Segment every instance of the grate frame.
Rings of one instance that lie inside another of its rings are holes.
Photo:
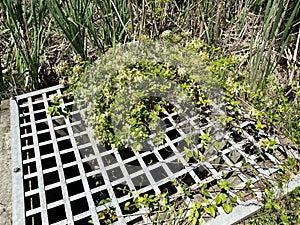
[[[241,185],[245,183],[249,178],[237,169],[241,162],[238,158],[243,157],[255,164],[258,158],[258,154],[247,154],[243,149],[248,142],[252,142],[254,147],[259,148],[254,139],[247,131],[243,131],[244,139],[236,143],[232,137],[226,137],[230,146],[222,150],[222,154],[210,156],[209,160],[202,163],[192,164],[198,168],[205,168],[211,175],[202,179],[185,159],[183,153],[178,151],[177,145],[182,142],[187,135],[184,131],[177,129],[172,121],[174,114],[168,114],[165,119],[171,120],[171,125],[166,129],[167,133],[175,130],[179,135],[172,139],[167,135],[165,145],[157,147],[152,151],[138,152],[126,158],[117,151],[107,150],[100,146],[94,138],[92,130],[82,127],[79,111],[72,111],[70,118],[66,118],[62,115],[58,116],[46,115],[51,95],[55,94],[62,95],[64,89],[63,85],[59,85],[45,89],[18,96],[11,99],[12,157],[12,183],[13,223],[18,224],[68,224],[86,224],[86,220],[92,220],[94,224],[100,224],[97,214],[108,206],[113,206],[119,218],[115,224],[128,224],[141,216],[135,215],[127,216],[123,213],[121,205],[132,198],[126,195],[117,196],[116,187],[125,183],[132,192],[132,196],[137,196],[138,191],[145,193],[150,192],[161,193],[162,186],[167,184],[169,180],[189,176],[194,182],[191,187],[203,182],[208,183],[221,179],[224,171],[236,173]],[[259,201],[251,200],[239,203],[232,213],[226,214],[220,207],[218,216],[214,219],[206,220],[204,224],[216,224],[221,223],[232,224],[252,214],[261,208]],[[270,178],[279,168],[257,165],[253,166],[263,175]],[[111,198],[111,202],[103,205],[96,205],[94,197],[100,193]],[[140,176],[145,176],[148,180],[149,184],[137,189],[134,180]],[[91,179],[100,174],[103,181],[102,185],[91,188]],[[281,151],[295,158],[299,159],[298,151],[290,147]],[[182,168],[174,173],[169,165],[175,160],[180,160]],[[288,186],[291,190],[296,186],[300,185],[300,179],[298,174]],[[136,160],[142,169],[131,173],[129,167]],[[162,153],[165,148],[170,148],[174,155],[166,158]],[[272,154],[266,153],[272,163],[277,164],[281,162]],[[241,129],[253,125],[253,122],[245,121],[240,124]],[[216,167],[218,160],[222,160],[226,166],[225,170]],[[194,126],[196,118],[187,118],[182,123],[189,123]],[[63,100],[62,107],[70,107],[74,103]],[[150,218],[143,218],[140,222],[146,224],[151,224]],[[88,206],[81,212],[77,205],[83,203]],[[53,219],[57,212],[63,212],[60,220]],[[184,203],[187,207],[191,206],[191,199],[185,199]],[[53,173],[57,173],[58,181],[47,181],[53,179]],[[119,171],[123,176],[114,178],[115,171]],[[60,195],[58,199],[52,196],[49,202],[49,196],[52,190],[54,196]],[[262,199],[262,192],[256,191],[257,198]],[[205,128],[196,127],[196,131],[202,133]],[[148,166],[149,158],[157,162]],[[146,209],[142,207],[138,213],[147,213]],[[112,164],[108,163],[107,158],[116,160]],[[86,168],[86,164],[95,165],[95,168]],[[234,191],[230,191],[230,196],[238,196]],[[203,146],[198,143],[195,149],[199,149]],[[76,169],[77,175],[71,175]],[[72,190],[80,187],[81,191]],[[88,150],[93,153],[88,156]],[[253,181],[259,181],[258,176]],[[83,153],[87,153],[86,157]]]

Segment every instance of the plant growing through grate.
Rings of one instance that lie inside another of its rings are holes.
[[[287,157],[299,159],[297,149],[284,145],[274,136],[267,133],[265,128],[258,131],[255,127],[255,122],[247,119],[246,114],[241,118],[240,123],[228,127],[224,135],[226,143],[220,146],[216,154],[207,156],[205,160],[201,160],[205,149],[204,139],[209,127],[209,118],[204,126],[195,128],[201,135],[196,146],[192,149],[192,153],[178,150],[187,148],[189,131],[180,129],[176,121],[176,112],[165,112],[163,118],[167,123],[165,143],[148,151],[133,151],[126,149],[119,151],[104,148],[95,140],[91,131],[83,124],[79,111],[73,110],[69,116],[61,115],[52,116],[46,113],[54,95],[62,96],[60,105],[65,110],[72,107],[74,101],[63,97],[64,90],[62,85],[19,96],[11,100],[13,145],[12,149],[13,181],[13,216],[15,224],[86,224],[90,222],[94,224],[116,223],[121,224],[147,224],[155,221],[162,224],[171,221],[183,224],[198,223],[202,221],[211,224],[223,221],[235,222],[259,209],[259,202],[262,198],[261,181],[265,179],[272,183]],[[196,127],[197,117],[180,121]]]

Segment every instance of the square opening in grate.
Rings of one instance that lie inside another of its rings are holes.
[[[62,164],[66,164],[71,162],[76,161],[76,159],[75,155],[73,151],[63,154],[60,155],[61,157]]]
[[[47,115],[45,111],[41,112],[39,112],[34,114],[35,121],[41,120],[47,118]]]
[[[38,188],[38,182],[37,177],[31,177],[33,178],[25,179],[24,180],[24,190],[25,192],[33,190]]]
[[[72,115],[70,118],[71,122],[74,121],[75,121],[77,122],[78,123],[72,124],[72,129],[74,134],[80,133],[86,131],[86,128],[84,124],[80,122],[79,124],[77,121],[80,121],[79,120],[79,117],[78,120],[76,118],[76,115]]]
[[[106,155],[102,157],[103,162],[105,167],[110,166],[108,165],[112,165],[118,162],[117,161],[117,160],[114,154],[112,153],[113,154]]]
[[[120,149],[119,153],[122,159],[125,160],[135,156],[134,152],[129,148],[125,148],[121,150]]]
[[[74,166],[73,166],[65,168],[64,169],[65,178],[67,179],[78,176],[80,175],[78,167],[76,165]]]
[[[46,122],[38,122],[37,121],[36,126],[37,131],[40,131],[49,129],[48,123]]]
[[[103,176],[100,174],[95,174],[97,175],[93,175],[87,178],[88,180],[89,185],[90,189],[91,189],[101,186],[105,184],[104,181]]]
[[[31,125],[27,125],[27,126],[20,127],[20,133],[21,135],[25,134],[29,134],[32,133]]]
[[[119,179],[123,178],[124,176],[120,168],[121,167],[115,167],[115,168],[108,170],[107,173],[110,179],[110,182],[112,182]]]
[[[45,186],[56,183],[60,181],[59,178],[59,176],[58,171],[54,171],[52,172],[51,172],[43,174],[44,180],[44,182]]]
[[[29,115],[23,116],[21,113],[20,115],[20,124],[23,124],[28,123],[32,120],[30,120],[30,116]]]
[[[28,136],[28,137],[21,138],[21,145],[24,146],[29,146],[33,144],[33,137],[32,136]]]
[[[94,160],[86,161],[88,162],[83,163],[84,169],[86,173],[96,170],[98,170],[100,168],[96,159],[92,159]]]
[[[135,203],[134,203],[132,198],[128,200],[119,204],[120,207],[123,214],[124,215],[132,214],[138,212],[139,210],[136,206],[135,208]],[[125,204],[128,202],[130,202],[129,207],[128,205],[129,210],[123,209],[125,208]],[[143,196],[143,194],[140,195]]]
[[[178,160],[174,160],[168,163],[167,164],[167,165],[172,172],[175,173],[180,171],[185,168],[182,163]]]
[[[51,140],[51,137],[50,132],[44,132],[46,133],[42,133],[38,134],[38,139],[39,143],[41,143]]]
[[[201,166],[199,166],[193,170],[197,176],[198,176],[200,180],[204,180],[209,177],[211,176],[211,172],[204,167],[200,165]]]
[[[91,157],[95,155],[93,150],[92,146],[90,146],[83,148],[79,149],[80,155],[82,160],[83,159]]]
[[[178,192],[177,191],[177,190],[173,183],[169,181],[169,182],[166,183],[160,186],[159,187],[159,188],[161,192],[161,193],[165,193],[168,192],[168,195],[172,195]]]
[[[49,144],[39,146],[41,156],[53,153],[54,151],[53,146],[51,143]]]
[[[29,110],[28,106],[20,106],[19,109],[20,110],[20,114],[29,113]]]
[[[84,218],[74,222],[74,225],[83,225],[92,224],[89,222],[91,219],[91,217],[87,217],[85,218]]]
[[[210,162],[217,172],[219,172],[219,171],[227,168],[228,166],[225,162],[223,158],[221,157],[217,157],[217,158],[213,160]]]
[[[242,148],[246,154],[251,155],[257,154],[259,151],[257,147],[252,144],[254,143],[247,143],[243,145]]]
[[[227,158],[229,158],[232,163],[235,164],[243,160],[244,158],[239,152],[238,150],[234,150],[230,151],[230,152],[226,154]]]
[[[48,214],[49,223],[52,224],[63,220],[67,218],[66,217],[65,207],[62,205],[55,207],[47,210]]]
[[[113,186],[113,190],[117,198],[120,198],[127,195],[130,191],[130,189],[128,185],[127,185],[125,181],[124,183],[118,184],[115,186]]]
[[[57,201],[62,200],[63,198],[61,187],[57,187],[46,191],[46,200],[47,204]]]
[[[26,225],[31,225],[42,224],[41,215],[42,214],[39,213],[26,217]]]
[[[150,171],[151,174],[155,181],[157,182],[164,179],[164,178],[168,177],[167,173],[165,171],[162,166],[159,167]]]
[[[80,180],[70,183],[67,184],[67,188],[68,190],[69,196],[71,196],[84,192],[84,190],[83,185],[81,180]]]
[[[70,140],[68,139],[60,141],[56,142],[58,143],[58,147],[60,151],[72,148],[72,145]]]
[[[31,97],[33,105],[35,103],[41,102],[43,99],[43,98],[41,94],[37,95]]]
[[[235,143],[238,143],[242,141],[243,139],[243,138],[236,130],[232,130],[230,133],[230,137],[232,138]]]
[[[159,161],[155,155],[156,154],[150,153],[152,154],[149,154],[145,156],[142,158],[144,162],[147,166],[153,165],[158,162],[159,162]]]
[[[125,164],[125,167],[129,174],[135,173],[136,172],[142,170],[142,168],[139,162],[137,161],[139,160],[135,160],[131,161]]]
[[[77,215],[82,213],[88,211],[89,209],[87,201],[85,197],[72,201],[71,202],[71,208],[73,215]]]
[[[191,186],[196,183],[192,177],[189,173],[185,173],[187,174],[184,174],[178,177],[177,180],[181,182],[184,182],[186,185]]]
[[[33,104],[33,109],[34,111],[43,110],[45,107],[43,102],[39,103]]]
[[[35,157],[34,149],[33,148],[29,148],[31,149],[22,150],[22,159],[25,160],[30,159]]]
[[[150,183],[146,175],[144,174],[142,174],[138,176],[133,178],[132,181],[136,188],[137,189],[144,187],[149,185]]]
[[[53,125],[55,127],[56,127],[60,126],[65,125],[65,118],[62,116],[58,117],[54,118],[56,119],[52,119]]]
[[[44,170],[55,167],[57,166],[55,157],[53,155],[53,157],[42,159],[42,169]]]
[[[174,155],[174,153],[172,149],[170,149],[172,148],[168,146],[158,151],[160,155],[164,160],[168,158],[172,155]]]
[[[23,164],[23,171],[24,175],[31,174],[31,173],[35,173],[37,171],[36,167],[36,163],[34,162],[30,162],[32,163]]]
[[[170,140],[173,140],[179,137],[180,137],[180,133],[175,129],[173,129],[169,131],[165,134],[169,137]]]
[[[99,191],[92,194],[92,196],[94,203],[96,207],[101,205],[105,204],[107,198],[108,199],[110,198],[109,194],[107,190],[101,190],[103,191]]]
[[[240,178],[236,172],[233,171],[228,173],[224,176],[224,180],[225,178],[229,184],[230,183],[234,185],[234,186],[238,186],[242,183],[242,179]]]
[[[25,210],[27,211],[40,207],[40,201],[39,194],[35,194],[30,196],[25,197]]]
[[[91,142],[90,141],[90,140],[87,134],[83,134],[85,135],[80,135],[75,137],[76,143],[78,146],[83,145]]]
[[[56,138],[65,137],[65,136],[69,136],[69,134],[67,128],[65,127],[66,128],[56,129],[55,130],[55,134]]]
[[[168,118],[163,119],[164,123],[165,121],[166,127],[167,128],[172,127],[173,124],[172,123]]]

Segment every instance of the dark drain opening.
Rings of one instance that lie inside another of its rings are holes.
[[[26,125],[28,126],[24,126],[20,128],[20,133],[21,135],[26,134],[32,133],[32,130],[30,125]]]
[[[26,217],[26,224],[38,225],[42,224],[41,215],[39,212],[38,214],[37,214],[30,216]]]
[[[89,210],[88,204],[86,198],[85,199],[84,197],[73,201],[71,201],[71,208],[73,215],[77,215],[84,212]]]
[[[38,122],[37,124],[36,122],[36,127],[37,131],[41,131],[44,130],[49,129],[48,123],[46,122]]]
[[[76,220],[74,224],[77,225],[84,225],[91,224],[88,222],[92,219],[89,217],[81,219],[77,221]]]
[[[101,201],[110,198],[109,195],[108,191],[104,190],[103,191],[97,192],[93,194],[92,195],[93,200],[96,207],[101,205]]]
[[[57,166],[55,157],[49,157],[51,158],[42,159],[42,169],[45,170],[50,168],[55,167]]]
[[[70,166],[72,167],[64,168],[64,170],[65,178],[67,179],[78,176],[80,175],[79,170],[77,166]]]
[[[93,189],[100,186],[104,185],[104,180],[101,174],[97,174],[92,176],[91,176],[87,178],[88,180],[89,185],[90,189]]]
[[[56,187],[58,188],[54,188],[46,191],[46,198],[47,204],[63,199],[62,190],[61,192],[61,187]]]
[[[25,192],[39,188],[38,187],[38,182],[37,177],[32,177],[34,178],[25,179],[24,182],[24,190]]]
[[[66,219],[65,207],[62,205],[55,207],[47,210],[48,214],[49,223],[51,224],[54,223],[58,222],[62,220]]]
[[[38,194],[36,194],[31,196],[25,197],[25,210],[29,211],[30,210],[37,208],[40,206],[40,199]]]
[[[47,145],[43,145],[39,146],[40,152],[40,154],[41,156],[53,153],[54,152],[53,145],[51,144],[45,144]]]
[[[45,186],[59,182],[59,178],[58,171],[52,171],[54,172],[47,173],[43,175],[44,179],[44,182]]]
[[[84,192],[83,184],[82,184],[81,180],[80,180],[67,184],[67,188],[68,190],[69,196],[72,196],[78,194],[82,192]]]
[[[30,159],[35,157],[34,149],[32,148],[30,149],[22,150],[22,158],[25,160]]]
[[[31,174],[31,173],[35,173],[37,171],[36,166],[36,164],[34,163],[29,163],[27,164],[23,164],[23,171],[24,175]]]
[[[28,146],[33,144],[33,140],[32,136],[27,137],[21,138],[21,142],[22,146]]]

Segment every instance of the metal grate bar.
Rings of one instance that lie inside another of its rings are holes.
[[[47,207],[46,203],[46,199],[44,187],[45,187],[42,174],[43,169],[42,168],[42,164],[40,160],[39,161],[40,155],[39,146],[38,148],[39,143],[37,137],[37,130],[36,130],[34,113],[32,102],[32,98],[30,97],[29,96],[28,101],[29,113],[30,117],[32,133],[35,157],[35,162],[37,173],[39,198],[40,205],[40,209],[41,217],[42,221],[45,221],[45,225],[48,225],[48,216],[46,212]]]
[[[72,215],[71,206],[69,200],[68,192],[67,188],[66,181],[63,169],[63,163],[61,162],[59,146],[58,146],[53,124],[52,119],[50,115],[47,115],[47,120],[49,127],[51,138],[51,143],[53,144],[53,148],[57,165],[57,170],[59,177],[59,183],[57,183],[57,185],[59,184],[62,190],[63,202],[64,207],[67,221],[72,221]],[[45,105],[45,107],[47,110],[49,106],[48,102],[48,99],[45,93],[44,92],[43,97]],[[53,203],[52,208],[56,207],[57,206],[62,205],[61,202],[55,202],[57,203]]]

